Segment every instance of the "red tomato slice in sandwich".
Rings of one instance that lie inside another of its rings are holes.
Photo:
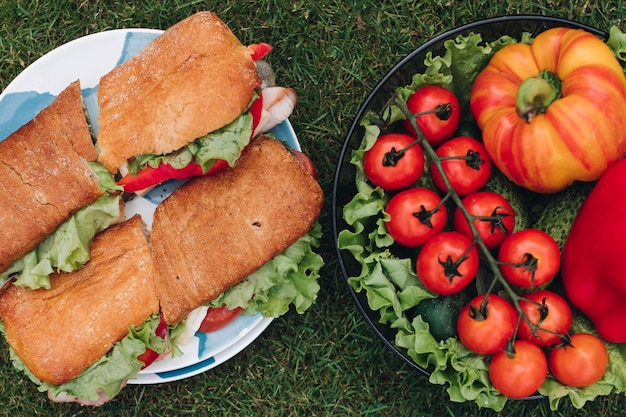
[[[222,160],[217,160],[211,168],[205,173],[202,172],[201,166],[193,162],[182,168],[175,168],[168,164],[160,164],[157,168],[147,166],[139,171],[135,176],[128,174],[118,181],[118,184],[124,187],[124,192],[136,192],[159,184],[170,179],[177,179],[181,180],[197,176],[214,174],[224,169],[228,166],[227,162]],[[250,110],[253,120],[253,132],[260,121],[263,108],[263,104],[262,95],[261,95],[250,105]]]
[[[255,61],[261,59],[269,53],[273,48],[272,46],[266,43],[257,43],[248,45],[249,50],[250,48],[251,54],[251,58]]]
[[[212,332],[220,329],[224,327],[240,315],[243,310],[244,309],[240,307],[230,310],[225,306],[213,307],[209,308],[206,315],[199,328],[199,332]]]

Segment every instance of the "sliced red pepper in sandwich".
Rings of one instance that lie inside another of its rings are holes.
[[[162,162],[155,166],[148,163],[141,167],[134,173],[126,173],[117,183],[124,187],[124,192],[138,192],[149,188],[171,179],[184,180],[196,176],[214,174],[224,169],[229,165],[227,161],[220,159],[215,159],[212,164],[211,167],[205,170],[202,165],[192,159],[187,165],[180,167],[176,167],[171,164]],[[263,99],[261,93],[251,104],[249,108],[249,112],[252,117],[252,130],[251,137],[256,131],[261,119],[263,111]]]

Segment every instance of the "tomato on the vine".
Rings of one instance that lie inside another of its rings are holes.
[[[462,201],[463,205],[474,219],[473,223],[480,237],[488,249],[493,249],[497,247],[513,232],[515,221],[515,211],[509,202],[501,195],[497,193],[488,191],[478,191],[465,196]],[[468,221],[461,209],[457,206],[453,218],[454,226],[455,230],[471,239],[475,238]]]
[[[604,374],[608,366],[608,354],[604,343],[597,337],[591,334],[585,333],[578,333],[571,336],[569,344],[554,348],[550,351],[548,359],[551,372],[557,380],[565,385],[578,388],[590,385],[598,381]]]
[[[432,236],[442,231],[447,221],[447,211],[438,194],[431,190],[424,188],[418,187],[401,191],[390,199],[385,209],[389,215],[389,219],[385,224],[387,231],[397,243],[409,247],[417,247],[422,245]]]
[[[572,311],[567,301],[557,293],[547,290],[541,290],[526,294],[519,302],[522,313],[533,325],[539,327],[534,334],[528,322],[523,318],[520,321],[517,336],[520,339],[528,340],[542,347],[558,345],[569,331],[572,321]]]
[[[506,350],[499,351],[492,357],[489,367],[489,376],[492,383],[497,390],[504,395],[513,398],[521,398],[529,396],[535,393],[543,383],[547,377],[548,371],[548,362],[545,354],[537,345],[525,340],[516,340],[513,345],[514,352],[509,352]]]
[[[453,190],[460,196],[464,196],[473,192],[477,191],[485,185],[489,179],[491,172],[492,162],[483,144],[471,137],[467,136],[460,136],[451,139],[440,145],[436,152],[438,156],[442,159],[441,164],[443,170],[450,183]],[[441,191],[447,192],[448,188],[441,173],[436,167],[434,162],[431,162],[431,170],[433,182]]]
[[[559,270],[561,257],[559,246],[552,236],[542,230],[534,229],[524,229],[512,234],[503,241],[498,251],[499,268],[505,278],[511,283],[520,287],[529,288],[537,288],[549,282]]]
[[[461,110],[458,98],[447,88],[435,85],[428,85],[419,88],[409,97],[406,104],[408,109],[414,114],[416,114],[416,123],[426,139],[431,145],[435,146],[440,144],[446,140],[451,138],[460,124]],[[413,136],[418,136],[409,119],[404,120],[405,129]]]
[[[417,258],[416,269],[418,277],[425,287],[434,292],[441,295],[448,295],[459,292],[470,283],[478,271],[479,259],[478,253],[471,240],[456,232],[442,232],[431,237],[424,245]]]
[[[462,344],[468,349],[479,354],[493,354],[505,348],[507,343],[513,336],[517,319],[517,313],[514,307],[502,297],[495,294],[481,294],[476,297],[461,310],[457,323],[458,336]]]
[[[397,190],[405,188],[415,183],[423,173],[424,167],[424,155],[422,149],[411,136],[401,133],[389,133],[381,135],[370,149],[365,152],[363,159],[363,167],[365,175],[371,182],[385,190]]]

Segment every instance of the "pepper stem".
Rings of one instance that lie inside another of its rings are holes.
[[[529,124],[535,115],[544,113],[550,104],[561,97],[561,81],[556,74],[548,70],[542,70],[536,77],[532,77],[525,80],[520,84],[517,94],[516,101],[516,110],[518,115]]]

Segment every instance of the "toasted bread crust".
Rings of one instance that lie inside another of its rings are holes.
[[[319,215],[323,201],[323,193],[317,182],[279,141],[261,138],[254,141],[248,146],[234,167],[215,175],[193,179],[178,189],[156,208],[151,231],[152,251],[156,272],[156,286],[165,320],[171,324],[178,322],[194,309],[206,303],[245,278],[308,232]]]
[[[165,154],[181,148],[194,140],[228,124],[244,111],[261,83],[249,51],[217,16],[210,12],[200,12],[189,17],[169,28],[133,58],[117,67],[101,79],[98,91],[98,100],[100,109],[98,141],[99,153],[98,160],[113,173],[130,157],[146,153]]]
[[[0,213],[0,272],[6,270],[11,264],[34,248],[77,210],[92,203],[104,193],[98,183],[97,177],[87,163],[87,159],[95,159],[95,152],[90,131],[83,112],[83,103],[78,82],[74,82],[32,120],[23,126],[0,143],[0,199],[2,206]]]
[[[7,341],[31,372],[42,381],[54,384],[62,384],[74,378],[110,350],[113,345],[127,335],[129,325],[140,326],[150,315],[158,312],[159,307],[154,286],[153,275],[154,271],[147,240],[142,231],[140,216],[135,216],[130,220],[112,227],[97,235],[91,248],[91,260],[83,269],[69,273],[52,274],[51,279],[51,289],[32,290],[10,286],[0,297],[0,317],[4,323]]]

